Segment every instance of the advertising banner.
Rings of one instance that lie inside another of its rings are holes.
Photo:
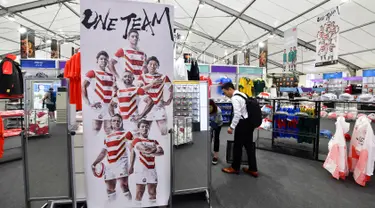
[[[59,49],[59,45],[57,40],[56,39],[52,39],[51,44],[51,59],[56,59],[60,58]]]
[[[317,17],[316,21],[318,28],[317,28],[316,51],[316,58],[315,67],[336,64],[338,63],[339,43],[339,39],[340,25],[341,21],[339,8],[338,6],[322,14]]]
[[[81,66],[84,127],[84,155],[87,204],[91,208],[157,207],[167,205],[171,194],[171,164],[170,137],[167,130],[172,128],[172,97],[173,85],[167,74],[173,74],[173,6],[128,1],[106,0],[81,0],[80,4],[81,12]]]
[[[290,29],[285,31],[284,34],[284,40],[283,61],[283,71],[289,70],[287,71],[296,71],[297,55],[297,48],[298,44],[297,33],[297,29],[298,28],[294,27]]]
[[[25,33],[20,33],[20,55],[21,59],[27,59],[28,49],[28,43],[27,36],[27,32],[23,32]],[[22,24],[21,27],[23,27]]]
[[[28,44],[27,49],[28,47],[27,53],[28,58],[35,58],[35,50],[36,52],[35,43],[35,31],[30,29],[29,29],[27,33],[27,40]]]
[[[267,68],[268,56],[268,41],[264,41],[262,45],[259,48],[259,67],[263,67]]]
[[[245,50],[244,55],[244,65],[248,65],[249,67],[250,63],[250,49],[249,48]]]
[[[234,65],[238,65],[238,55],[237,54],[233,56],[233,60],[232,64]]]

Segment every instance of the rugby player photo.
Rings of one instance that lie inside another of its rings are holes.
[[[111,202],[115,201],[117,197],[116,190],[117,181],[119,182],[122,192],[126,199],[131,200],[132,197],[129,189],[128,180],[129,171],[128,154],[128,147],[132,146],[129,142],[134,138],[131,132],[127,132],[123,130],[122,122],[122,118],[118,113],[111,118],[111,128],[112,132],[108,135],[106,137],[104,141],[104,147],[91,166],[94,176],[100,178],[104,176],[104,181],[106,184],[106,189],[108,197],[108,201]],[[102,160],[107,156],[107,163],[105,166]]]
[[[117,91],[111,101],[109,107],[109,115],[115,115],[115,108],[121,116],[123,120],[123,124],[127,130],[135,133],[137,129],[137,122],[142,118],[146,116],[151,110],[154,105],[154,103],[151,96],[145,92],[154,85],[158,83],[158,81],[153,82],[148,85],[141,87],[136,87],[133,83],[135,79],[134,74],[128,70],[123,73],[122,81],[123,86],[116,87]],[[139,107],[140,101],[144,101],[145,105],[142,112],[139,114]]]
[[[139,37],[139,33],[137,30],[131,29],[128,33],[129,47],[127,48],[119,48],[115,54],[115,57],[111,59],[109,63],[109,67],[110,71],[116,75],[117,77],[122,76],[123,71],[131,71],[133,72],[136,79],[137,80],[140,75],[147,72],[147,69],[145,65],[146,55],[145,53],[138,48]],[[117,65],[119,61],[122,61],[125,65],[124,64],[124,69],[120,69],[116,68],[116,63]]]
[[[173,87],[169,78],[169,77],[158,72],[160,64],[159,60],[154,56],[152,56],[146,60],[147,67],[148,73],[143,75],[139,78],[143,86],[148,86],[147,94],[150,95],[154,103],[154,105],[150,113],[149,112],[144,120],[151,121],[155,121],[162,135],[167,135],[168,131],[167,122],[167,116],[165,107],[171,104],[173,97]],[[165,102],[164,97],[164,91],[167,87],[169,92],[169,97]]]
[[[139,135],[132,142],[132,147],[133,151],[131,155],[129,174],[134,174],[136,186],[136,190],[135,203],[137,206],[141,206],[143,197],[147,186],[148,193],[150,202],[155,203],[157,198],[157,191],[158,179],[157,172],[155,168],[155,157],[164,155],[164,151],[163,149],[156,140],[153,140],[148,137],[150,130],[150,122],[145,120],[141,120],[138,124],[138,129]]]
[[[82,90],[83,99],[86,104],[91,107],[93,113],[95,114],[93,122],[93,130],[98,134],[104,125],[104,130],[106,134],[110,134],[110,116],[108,112],[109,103],[111,102],[112,96],[114,90],[115,82],[115,77],[110,73],[105,70],[108,64],[108,59],[109,57],[106,51],[101,51],[96,55],[97,68],[89,71],[85,74]]]

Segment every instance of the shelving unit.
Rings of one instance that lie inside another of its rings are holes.
[[[22,159],[22,139],[21,135],[23,127],[24,112],[23,108],[22,99],[16,99],[15,98],[16,102],[10,101],[5,102],[5,107],[4,111],[0,111],[0,115],[3,121],[4,129],[4,156],[0,159],[0,163],[10,162],[16,160]]]

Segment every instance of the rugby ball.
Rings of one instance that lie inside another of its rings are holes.
[[[103,177],[104,173],[105,166],[102,162],[100,163],[99,163],[95,166],[94,175],[98,178],[99,178]]]

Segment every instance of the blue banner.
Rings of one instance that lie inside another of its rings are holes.
[[[21,59],[20,64],[22,69],[23,68],[33,68],[50,69],[56,69],[56,60],[45,60],[27,59]]]
[[[297,88],[296,87],[290,88],[292,87],[280,87],[280,92],[297,92]]]
[[[372,70],[363,70],[363,75],[361,76],[366,77],[375,77],[375,69],[370,69]]]
[[[341,72],[337,72],[333,73],[324,73],[323,75],[323,79],[338,79],[343,78],[343,73]]]

